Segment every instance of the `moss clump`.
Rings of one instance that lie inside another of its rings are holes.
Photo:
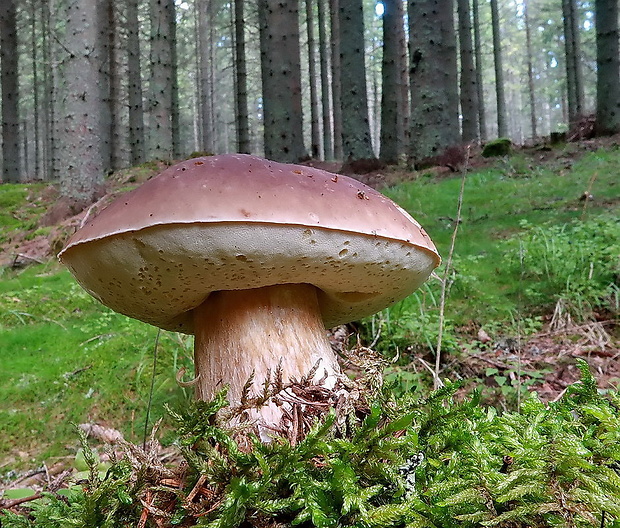
[[[510,154],[512,149],[512,143],[510,139],[506,138],[499,138],[489,142],[485,144],[481,153],[483,157],[496,157],[505,156]]]
[[[354,406],[345,413],[337,408],[321,414],[304,437],[293,441],[277,436],[267,445],[241,427],[234,431],[218,424],[218,413],[227,406],[224,392],[210,402],[195,402],[181,412],[171,413],[180,434],[178,447],[186,462],[174,470],[164,466],[151,450],[127,445],[127,458],[112,465],[103,478],[97,473],[95,456],[85,457],[91,467],[89,483],[62,498],[51,494],[30,509],[29,518],[8,512],[0,516],[4,527],[51,527],[69,526],[79,527],[136,525],[141,517],[143,526],[234,528],[271,527],[339,528],[408,527],[480,528],[484,526],[557,527],[616,526],[620,517],[620,400],[616,393],[601,396],[585,362],[579,363],[583,379],[569,388],[560,401],[545,405],[533,394],[523,403],[521,411],[499,414],[495,409],[482,407],[477,393],[459,401],[455,397],[459,384],[449,384],[421,400],[410,396],[395,401],[387,387],[381,387],[367,406]]]

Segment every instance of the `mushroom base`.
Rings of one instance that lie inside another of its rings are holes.
[[[208,400],[225,385],[229,384],[228,398],[232,406],[240,403],[244,386],[253,374],[254,379],[249,395],[259,395],[262,391],[264,380],[273,375],[280,364],[284,382],[307,375],[318,364],[313,380],[327,387],[332,388],[340,371],[335,354],[328,339],[322,320],[315,287],[307,284],[272,286],[247,290],[213,292],[194,312],[195,345],[194,352],[197,381],[195,387],[197,399]],[[272,422],[278,418],[277,413],[266,409],[260,415],[265,422]]]

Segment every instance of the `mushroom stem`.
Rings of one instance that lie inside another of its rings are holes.
[[[227,383],[230,387],[228,394],[229,401],[234,405],[240,403],[244,385],[253,373],[254,379],[250,395],[259,395],[265,379],[281,365],[284,382],[307,375],[318,362],[318,368],[313,379],[331,388],[340,370],[322,321],[315,287],[307,284],[292,284],[272,286],[246,290],[221,291],[212,293],[194,312],[195,345],[194,350],[196,375],[198,379],[195,389],[197,399],[208,400]]]

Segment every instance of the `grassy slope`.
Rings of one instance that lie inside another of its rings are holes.
[[[2,271],[0,285],[0,473],[13,468],[32,465],[31,457],[38,461],[68,454],[67,447],[76,444],[72,424],[91,420],[121,429],[131,440],[141,439],[151,379],[152,355],[156,332],[153,328],[110,312],[84,293],[56,263],[19,272]],[[462,221],[456,250],[460,257],[481,256],[472,269],[477,296],[454,296],[449,305],[454,317],[489,320],[505,318],[516,306],[516,298],[505,293],[514,290],[514,277],[502,275],[502,250],[496,242],[519,231],[522,219],[535,224],[567,222],[582,217],[584,204],[578,198],[596,174],[591,190],[596,200],[588,206],[587,215],[594,215],[604,209],[617,209],[620,190],[618,179],[620,150],[589,154],[569,168],[550,170],[543,167],[529,167],[525,158],[518,156],[499,162],[496,167],[467,175]],[[390,189],[387,193],[412,213],[425,227],[437,243],[441,253],[446,257],[453,226],[448,218],[455,215],[460,182],[458,178],[435,180],[423,177]],[[190,367],[189,340],[163,332],[155,381],[154,418],[162,415],[164,401],[175,403],[189,396],[174,383],[174,375],[181,366]],[[0,203],[10,203],[11,210],[19,218],[28,187],[0,186]]]
[[[519,290],[526,286],[517,284],[519,277],[505,272],[506,246],[498,242],[520,234],[523,222],[539,226],[564,224],[618,210],[620,202],[620,151],[616,149],[588,154],[575,163],[569,158],[551,164],[535,166],[527,157],[517,155],[502,161],[492,168],[467,174],[463,200],[462,219],[458,232],[455,252],[465,273],[472,274],[469,281],[473,286],[474,295],[453,298],[450,311],[462,324],[471,319],[482,321],[506,319],[522,308],[518,303]],[[459,177],[441,181],[423,178],[391,188],[387,194],[415,216],[434,240],[443,258],[447,258],[454,225],[451,219],[456,218],[457,200],[461,183]],[[586,189],[593,193],[594,201],[585,203],[579,199]]]

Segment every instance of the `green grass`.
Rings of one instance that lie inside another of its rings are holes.
[[[43,211],[42,206],[39,200],[30,198],[36,196],[44,188],[44,184],[31,184],[27,185],[13,184],[1,184],[2,189],[0,193],[0,243],[5,242],[13,230],[34,227],[36,224],[36,219]],[[27,204],[26,208],[23,204]]]
[[[620,149],[588,154],[572,165],[570,170],[551,170],[545,167],[529,167],[518,155],[503,161],[492,168],[467,174],[463,200],[462,217],[458,232],[455,250],[456,259],[455,266],[460,279],[468,282],[470,287],[464,295],[454,292],[450,299],[450,314],[461,325],[473,319],[480,322],[509,318],[522,309],[519,298],[524,288],[519,270],[507,270],[506,259],[509,249],[503,242],[524,232],[523,223],[535,226],[574,224],[600,215],[617,214],[620,197]],[[439,180],[424,176],[418,180],[404,183],[389,190],[385,193],[410,212],[422,224],[436,244],[445,264],[454,227],[460,183],[459,177]],[[578,199],[588,188],[596,199],[586,204]],[[400,314],[403,308],[399,306],[394,309]],[[411,298],[404,303],[419,302]]]
[[[37,460],[67,454],[65,445],[75,436],[74,423],[93,421],[120,429],[131,439],[141,438],[146,413],[152,370],[154,344],[157,332],[154,328],[115,313],[101,306],[78,286],[67,271],[54,265],[34,266],[18,274],[6,272],[0,284],[0,362],[2,369],[0,394],[0,467],[33,463],[28,459],[18,462],[20,453],[29,453]],[[155,382],[154,419],[162,415],[164,402],[182,400],[188,396],[174,384],[175,369],[190,365],[188,348],[180,347],[176,335],[164,333],[160,341],[159,359]]]
[[[19,271],[0,270],[0,464],[0,473],[69,453],[67,446],[75,447],[76,437],[72,424],[90,420],[120,429],[129,439],[141,441],[148,400],[156,329],[112,312],[87,295],[59,265],[52,263]],[[536,316],[549,308],[525,293],[542,280],[535,274],[526,274],[515,262],[515,241],[528,240],[532,232],[523,226],[567,225],[568,232],[583,219],[608,218],[603,223],[611,230],[620,199],[620,149],[590,153],[571,165],[561,162],[552,170],[546,165],[534,166],[529,158],[517,154],[489,168],[467,174],[462,219],[456,245],[455,275],[448,302],[444,349],[447,353],[459,350],[458,327],[469,322],[497,328],[517,319],[535,329],[538,323]],[[439,179],[423,176],[385,191],[423,225],[437,245],[441,254],[447,258],[460,184],[459,177]],[[437,335],[439,282],[431,280],[417,293],[373,320],[385,327],[379,347],[392,353],[397,345],[403,353],[409,347],[433,348]],[[190,396],[189,391],[175,385],[174,375],[182,365],[191,370],[191,339],[164,332],[160,340],[152,420],[164,415],[163,402],[180,403]],[[26,206],[28,195],[36,195],[37,185],[1,185],[0,196],[0,225],[13,228],[29,226],[41,204]],[[596,199],[585,206],[578,198],[588,188]],[[538,291],[542,295],[553,296],[546,290]],[[613,255],[615,239],[608,252]]]

